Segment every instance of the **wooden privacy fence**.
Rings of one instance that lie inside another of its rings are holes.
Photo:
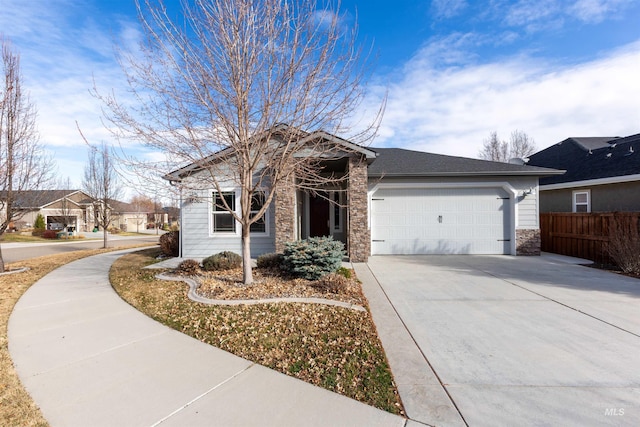
[[[637,229],[640,219],[640,212],[609,212],[605,213],[540,213],[541,245],[542,251],[560,254],[592,260],[597,263],[608,264],[613,263],[607,253],[607,245],[610,240],[610,228],[614,217],[627,226]]]

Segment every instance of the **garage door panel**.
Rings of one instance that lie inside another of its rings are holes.
[[[500,188],[469,188],[451,189],[380,189],[372,197],[372,254],[502,254],[510,252],[509,234],[509,203],[506,192]]]

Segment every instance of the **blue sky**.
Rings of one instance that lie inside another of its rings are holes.
[[[382,93],[388,93],[387,108],[375,146],[392,146],[475,158],[484,140],[494,130],[505,140],[515,128],[529,134],[541,149],[572,136],[624,136],[640,132],[640,0],[490,0],[486,1],[456,0],[411,1],[343,0],[342,11],[347,26],[357,21],[362,42],[372,43],[377,59],[371,86],[371,95],[362,108],[377,104]],[[10,39],[21,54],[24,84],[38,108],[41,140],[58,160],[59,174],[79,187],[88,152],[76,129],[76,120],[90,141],[111,141],[100,120],[100,103],[89,94],[94,80],[100,90],[122,90],[125,82],[113,56],[113,39],[135,44],[139,36],[133,0],[0,0],[0,32]]]

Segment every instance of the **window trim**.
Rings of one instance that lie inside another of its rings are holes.
[[[584,190],[572,190],[572,213],[591,213],[591,197],[590,189]],[[586,203],[578,203],[577,198],[578,195],[583,195],[584,193],[586,196]],[[586,212],[580,212],[577,210],[578,206],[586,206]]]
[[[269,212],[270,208],[267,208],[264,214],[265,231],[250,231],[251,236],[252,235],[261,236],[269,236]],[[266,190],[260,188],[256,191],[263,194],[263,206],[266,201],[267,196],[266,191]],[[251,210],[252,215],[254,214],[253,213],[258,211]]]
[[[238,208],[239,202],[239,195],[236,189],[232,189],[222,188],[220,192],[214,189],[210,191],[211,197],[211,203],[209,211],[210,224],[209,231],[210,236],[233,236],[240,235],[240,228],[237,223],[234,217],[232,216],[234,227],[234,231],[214,231],[214,216],[222,214],[231,215],[231,213],[225,210],[223,211],[215,211],[215,195],[218,193],[233,193],[234,199],[234,210],[236,213]]]
[[[217,214],[214,210],[214,194],[218,193],[218,190],[213,189],[208,192],[211,194],[211,202],[209,212],[209,237],[226,236],[241,236],[241,227],[237,220],[234,217],[234,231],[222,231],[218,232],[214,231],[214,215],[219,214],[229,214],[229,211],[220,211]],[[270,206],[265,212],[264,216],[265,220],[265,231],[249,231],[252,236],[266,237],[270,236]],[[240,211],[240,188],[225,188],[221,188],[221,193],[234,193],[234,211],[237,215]],[[267,193],[265,189],[257,189],[264,194],[264,198],[266,201]]]

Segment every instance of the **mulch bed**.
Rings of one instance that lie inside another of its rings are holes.
[[[361,290],[360,283],[354,278],[347,279],[342,276],[334,275],[319,281],[311,281],[299,278],[286,277],[275,271],[264,269],[253,269],[254,283],[247,286],[242,283],[242,269],[237,269],[223,271],[207,272],[203,271],[199,274],[191,277],[199,283],[197,294],[206,298],[224,300],[246,300],[280,298],[324,298],[364,306],[366,302]]]

